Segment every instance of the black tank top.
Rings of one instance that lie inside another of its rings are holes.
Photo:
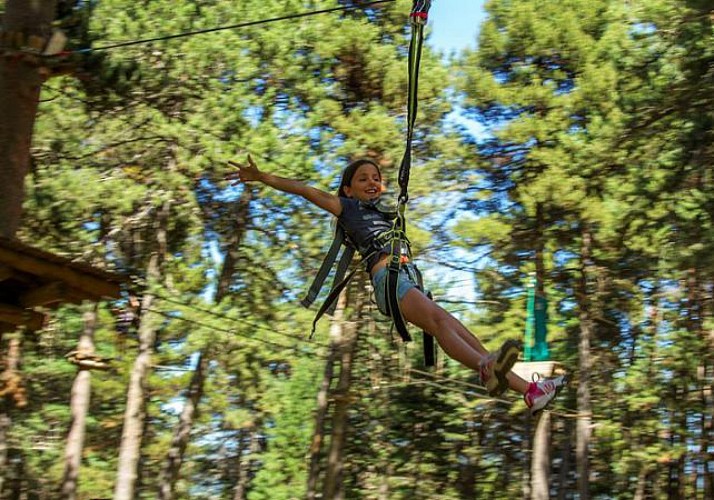
[[[392,229],[396,213],[379,200],[375,202],[364,202],[351,198],[340,197],[342,212],[338,219],[338,223],[341,224],[347,235],[363,257],[375,252],[367,261],[367,270],[371,269],[381,256],[390,252],[388,245],[380,244],[376,241],[378,235]]]

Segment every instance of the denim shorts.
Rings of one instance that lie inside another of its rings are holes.
[[[385,267],[376,272],[372,279],[375,297],[378,308],[383,314],[388,315],[388,309],[385,290],[386,290],[388,269]],[[418,286],[408,271],[406,267],[401,267],[399,274],[397,289],[397,297],[400,302],[409,290]]]

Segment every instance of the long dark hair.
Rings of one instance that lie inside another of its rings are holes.
[[[341,197],[347,197],[344,191],[344,187],[351,185],[351,181],[359,167],[366,164],[373,165],[377,170],[381,179],[381,170],[378,164],[374,160],[367,158],[361,158],[352,162],[344,169],[338,190],[337,195]]]

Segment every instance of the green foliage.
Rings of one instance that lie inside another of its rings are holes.
[[[685,422],[694,415],[698,418],[712,410],[683,400],[703,382],[692,377],[692,371],[706,372],[710,360],[686,353],[705,353],[706,336],[697,318],[713,313],[696,299],[703,285],[699,272],[711,265],[701,252],[711,252],[708,228],[710,224],[709,175],[699,166],[711,149],[703,145],[711,132],[711,113],[698,107],[712,96],[703,94],[702,60],[711,37],[710,22],[699,6],[688,2],[513,2],[505,0],[489,2],[489,18],[481,30],[479,50],[465,55],[462,83],[467,109],[491,124],[492,137],[481,146],[488,162],[480,166],[483,190],[467,200],[468,206],[487,211],[487,216],[462,220],[454,229],[466,241],[487,250],[491,259],[481,272],[480,290],[484,297],[501,304],[484,310],[479,318],[491,319],[496,329],[523,308],[519,298],[526,273],[533,270],[532,260],[542,259],[541,277],[551,304],[551,324],[561,326],[566,336],[558,345],[557,359],[574,368],[578,331],[584,311],[596,316],[592,352],[595,362],[589,383],[595,426],[590,465],[600,479],[592,485],[592,494],[613,497],[640,487],[645,495],[658,489],[664,472],[698,460],[696,452],[684,450],[683,443],[693,445],[704,431]],[[583,234],[591,235],[592,253],[583,256]],[[577,294],[580,278],[585,279],[585,297]],[[662,423],[673,437],[664,441]],[[689,491],[682,481],[679,494]]]
[[[256,457],[263,465],[257,473],[249,499],[287,499],[304,497],[307,478],[305,463],[305,452],[309,447],[313,429],[312,412],[320,371],[316,368],[320,366],[314,359],[304,358],[293,363],[289,376],[278,374],[271,382],[264,396],[263,401],[269,422],[266,438],[270,443],[268,450]]]
[[[319,263],[330,237],[330,220],[303,200],[256,186],[232,187],[223,179],[232,168],[226,162],[251,153],[264,170],[334,191],[342,167],[355,156],[378,156],[393,193],[404,140],[408,1],[404,0],[359,12],[319,16],[74,55],[77,70],[45,84],[32,147],[33,170],[28,182],[22,238],[37,246],[105,266],[131,277],[133,294],[149,290],[158,297],[142,318],[158,329],[147,396],[139,498],[153,498],[199,352],[210,357],[202,395],[176,488],[176,498],[229,498],[243,476],[248,498],[303,498],[307,473],[305,462],[329,322],[320,323],[314,344],[305,343],[313,315],[296,305]],[[593,497],[625,498],[640,485],[652,496],[679,467],[694,468],[712,401],[699,396],[712,367],[711,330],[712,178],[712,20],[704,2],[645,0],[635,2],[491,0],[478,47],[447,64],[425,47],[410,194],[409,233],[419,256],[463,268],[453,249],[484,255],[468,273],[476,277],[478,305],[460,315],[489,348],[522,334],[525,320],[525,285],[531,272],[539,272],[549,302],[551,351],[579,384],[578,352],[582,307],[587,304],[596,324],[591,349],[595,365],[591,376]],[[523,468],[529,467],[523,404],[483,400],[471,373],[447,359],[435,377],[408,371],[422,362],[419,347],[397,348],[384,325],[361,318],[353,379],[343,487],[346,498],[498,498],[519,498]],[[65,361],[83,327],[79,308],[66,307],[53,314],[53,323],[23,345],[23,372],[29,396],[28,408],[11,410],[10,453],[23,458],[27,494],[52,498],[62,477],[63,439],[69,424],[68,399],[76,368]],[[70,47],[150,38],[305,11],[313,3],[288,0],[188,2],[99,1],[72,27]],[[121,329],[115,314],[128,308],[128,296],[101,309],[95,339],[97,353],[114,360],[111,371],[94,373],[79,487],[82,498],[111,497],[128,381],[138,346],[136,324]],[[553,451],[574,461],[571,417],[577,409],[574,390],[563,393],[554,416]],[[455,101],[487,127],[487,137],[475,139],[446,120]],[[553,489],[574,491],[576,477],[556,461]],[[230,251],[234,255],[227,294],[213,301]],[[169,211],[165,242],[155,241],[162,209]],[[146,283],[152,257],[161,255],[159,278]],[[592,254],[582,255],[584,231],[592,234]],[[441,294],[456,286],[445,280],[431,286]],[[239,210],[247,188],[251,195],[244,218]],[[694,497],[696,484],[688,482],[682,494]],[[575,292],[585,285],[587,302]]]

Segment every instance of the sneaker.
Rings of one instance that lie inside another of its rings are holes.
[[[530,410],[531,415],[535,415],[546,407],[555,397],[568,381],[565,375],[556,376],[556,377],[539,380],[540,376],[534,373],[534,381],[530,383],[527,391],[524,395],[524,399],[526,404]]]
[[[498,351],[492,353],[485,357],[481,363],[479,373],[481,382],[486,388],[490,396],[498,396],[507,390],[509,386],[506,376],[510,371],[517,360],[520,352],[520,345],[517,341],[511,340],[507,340]]]

